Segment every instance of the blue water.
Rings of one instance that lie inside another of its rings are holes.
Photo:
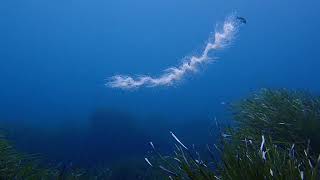
[[[319,95],[320,61],[319,57],[320,31],[320,2],[316,0],[301,1],[297,0],[242,1],[206,0],[201,1],[191,0],[164,0],[160,1],[140,0],[136,1],[124,0],[63,1],[31,0],[33,1],[12,0],[0,1],[0,121],[22,151],[43,154],[47,159],[55,161],[72,161],[82,164],[106,163],[129,157],[143,158],[143,154],[147,151],[149,141],[157,142],[164,148],[171,145],[169,131],[174,130],[188,143],[203,143],[199,139],[206,141],[208,136],[208,125],[215,116],[221,121],[230,120],[227,104],[238,100],[261,88],[282,88],[307,90]],[[246,18],[248,23],[242,27],[232,46],[216,54],[219,58],[217,62],[202,67],[200,71],[187,77],[182,81],[171,87],[143,88],[129,91],[109,88],[104,85],[109,77],[119,73],[133,75],[138,74],[159,75],[167,67],[178,65],[183,57],[194,54],[201,51],[210,34],[215,29],[216,23],[223,23],[224,18],[234,12]]]

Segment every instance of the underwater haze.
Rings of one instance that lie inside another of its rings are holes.
[[[173,131],[188,144],[195,143],[200,146],[215,139],[210,138],[210,125],[215,117],[222,122],[231,120],[228,105],[262,88],[281,88],[307,90],[319,96],[320,38],[320,1],[314,0],[272,0],[266,1],[238,0],[175,0],[136,0],[90,0],[58,0],[54,1],[42,0],[11,0],[0,2],[0,118],[1,130],[5,131],[20,151],[40,155],[50,163],[72,163],[82,167],[95,166],[111,166],[130,160],[144,164],[144,154],[150,149],[148,142],[152,141],[165,150],[172,139],[169,132]],[[119,74],[137,77],[141,75],[159,77],[168,67],[178,67],[186,57],[199,56],[216,31],[230,15],[246,18],[247,23],[240,26],[229,46],[209,55],[215,57],[213,62],[201,64],[197,70],[168,85],[125,89],[108,86],[111,78]]]

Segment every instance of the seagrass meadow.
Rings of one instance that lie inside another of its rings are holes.
[[[295,179],[318,180],[320,176],[320,153],[319,149],[320,109],[320,98],[309,93],[301,91],[263,89],[254,94],[230,105],[229,109],[235,119],[228,124],[221,124],[217,119],[213,120],[215,136],[218,140],[213,144],[208,143],[203,149],[197,149],[194,145],[184,144],[183,140],[171,131],[171,138],[175,141],[172,151],[162,154],[154,142],[149,142],[150,148],[143,161],[143,156],[139,159],[131,162],[128,160],[110,168],[79,168],[75,166],[63,164],[50,165],[42,162],[41,155],[35,155],[18,152],[9,140],[5,136],[1,136],[0,143],[0,179],[133,179],[185,179],[204,180],[225,179],[229,180],[236,179]]]
[[[320,127],[320,98],[307,93],[299,91],[263,89],[250,97],[233,104],[231,108],[234,116],[234,122],[231,126],[221,127],[217,124],[218,138],[220,138],[219,144],[207,145],[207,150],[211,158],[203,160],[196,149],[188,148],[178,139],[174,149],[174,153],[170,156],[161,155],[153,145],[154,155],[148,159],[150,166],[160,169],[171,179],[252,179],[320,179],[320,173],[319,131]]]

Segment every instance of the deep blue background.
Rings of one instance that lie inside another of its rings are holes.
[[[118,116],[128,113],[134,117],[132,121],[144,124],[144,129],[155,129],[163,122],[170,124],[156,133],[168,134],[169,128],[180,128],[187,132],[193,125],[186,127],[180,125],[186,122],[195,124],[204,122],[215,116],[222,116],[227,112],[221,102],[231,102],[246,96],[251,92],[265,87],[276,88],[304,89],[319,94],[320,61],[319,57],[320,29],[320,2],[316,0],[272,0],[266,1],[240,0],[160,0],[89,0],[57,0],[53,1],[43,0],[12,0],[0,2],[0,119],[9,123],[11,127],[16,126],[17,139],[21,146],[34,152],[46,152],[50,149],[57,159],[67,150],[47,148],[41,149],[44,145],[32,145],[25,143],[36,137],[43,136],[43,140],[35,141],[44,143],[52,140],[46,138],[45,133],[61,134],[51,137],[57,141],[65,141],[64,146],[68,149],[73,138],[74,128],[90,127],[90,120],[96,110],[102,108],[117,112],[104,125],[116,123],[117,132],[127,135],[120,127],[130,126],[125,119],[119,123]],[[127,91],[105,87],[106,79],[114,74],[146,74],[156,76],[169,66],[179,65],[183,57],[199,52],[217,23],[222,23],[225,17],[235,11],[240,15],[247,18],[248,23],[240,31],[238,38],[231,47],[217,54],[220,60],[201,69],[199,73],[188,77],[173,87],[151,88]],[[95,139],[106,140],[108,136],[104,136],[102,127],[97,134],[91,133],[88,141]],[[26,133],[34,134],[28,139]],[[23,140],[18,137],[26,136]],[[174,127],[173,123],[180,124]],[[148,141],[147,137],[143,141]]]

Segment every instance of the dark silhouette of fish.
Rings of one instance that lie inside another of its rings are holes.
[[[243,23],[244,24],[248,23],[247,22],[247,20],[243,17],[237,16],[236,19],[240,21],[239,22]]]

